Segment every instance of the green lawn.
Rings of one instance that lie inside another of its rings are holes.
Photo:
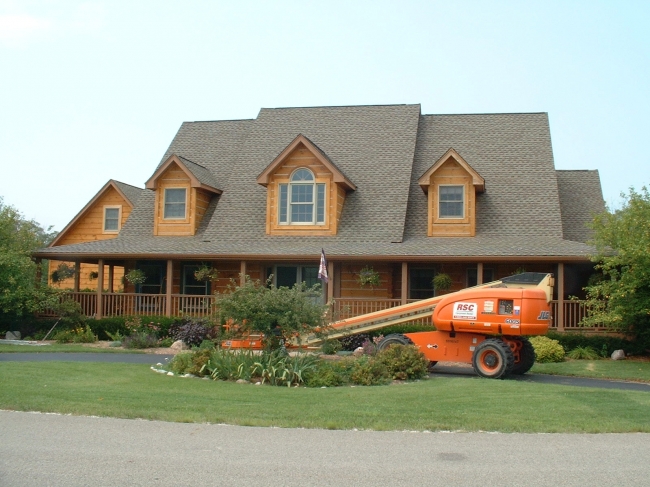
[[[140,418],[179,422],[205,422],[243,425],[339,429],[500,431],[505,432],[650,432],[650,393],[560,386],[511,381],[459,378],[437,378],[419,382],[379,387],[349,387],[318,389],[259,386],[172,377],[155,373],[143,365],[63,362],[0,362],[0,409],[50,412],[130,418]]]
[[[622,360],[618,361],[608,360],[569,360],[559,363],[535,364],[531,371],[533,373],[570,376],[589,377],[594,378],[624,380],[643,382],[650,382],[650,361]]]
[[[49,345],[36,346],[28,345],[6,344],[0,344],[0,353],[51,353],[55,352],[76,353],[144,353],[144,350],[131,350],[120,348],[104,348],[84,346],[83,344],[62,344],[54,343]]]

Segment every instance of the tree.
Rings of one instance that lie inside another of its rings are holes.
[[[308,289],[304,284],[298,284],[291,288],[283,287],[277,288],[268,282],[253,281],[246,275],[245,283],[238,287],[233,280],[229,287],[229,292],[217,295],[217,305],[222,321],[231,321],[238,325],[241,332],[256,332],[264,334],[267,348],[277,348],[280,338],[288,338],[294,335],[310,332],[319,327],[323,326],[326,306],[316,303],[316,299],[321,297],[317,286]]]
[[[33,220],[26,220],[14,207],[5,205],[0,196],[0,312],[4,313],[4,318],[23,315],[36,310],[49,298],[46,291],[39,289],[36,285],[37,265],[30,259],[31,252],[48,244],[56,234],[51,228],[45,229]]]
[[[593,244],[596,252],[592,259],[596,264],[597,273],[586,288],[588,303],[592,310],[589,316],[582,321],[584,325],[590,326],[602,324],[613,330],[634,335],[644,343],[650,346],[650,195],[646,187],[642,187],[641,192],[636,192],[632,187],[627,195],[622,195],[625,199],[622,209],[612,212],[606,212],[596,217],[592,225],[594,232]]]

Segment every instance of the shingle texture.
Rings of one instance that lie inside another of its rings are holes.
[[[605,211],[605,204],[602,196],[601,185],[598,171],[592,170],[558,170],[557,175],[559,195],[562,217],[563,232],[566,239],[581,242],[587,242],[591,236],[591,232],[587,224],[592,221],[594,216]]]
[[[316,257],[324,247],[329,256],[379,256],[400,258],[537,257],[586,257],[590,250],[582,233],[576,229],[590,211],[603,203],[597,173],[590,171],[555,171],[547,114],[421,115],[419,105],[262,109],[255,120],[183,123],[160,163],[174,153],[183,158],[194,173],[224,192],[213,199],[195,237],[153,237],[154,191],[144,191],[117,239],[47,249],[48,255],[158,256],[231,257],[259,256]],[[256,184],[257,177],[299,133],[311,140],[358,188],[347,193],[337,236],[322,237],[266,236],[266,188]],[[427,238],[427,197],[416,181],[450,148],[454,149],[485,179],[486,191],[477,195],[477,228],[475,238]]]

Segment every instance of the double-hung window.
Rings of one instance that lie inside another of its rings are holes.
[[[104,224],[103,229],[105,233],[117,233],[120,228],[120,207],[104,207]]]
[[[164,191],[164,219],[186,219],[186,188],[166,188]]]
[[[279,210],[278,218],[280,224],[299,225],[320,225],[325,224],[325,183],[316,183],[313,173],[309,170],[305,168],[300,168],[292,174],[289,183],[283,183],[279,184]]]
[[[464,186],[460,185],[439,185],[439,218],[465,218],[464,199]]]

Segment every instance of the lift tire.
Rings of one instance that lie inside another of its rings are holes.
[[[404,335],[400,334],[389,334],[380,341],[377,346],[377,352],[385,349],[392,345],[413,345],[413,342],[409,338]]]
[[[478,375],[487,378],[504,378],[512,371],[514,364],[514,355],[508,344],[499,338],[488,338],[479,344],[474,351],[472,358],[472,364],[475,371]]]
[[[523,375],[531,369],[535,362],[536,356],[534,348],[527,337],[521,337],[517,339],[521,342],[522,346],[519,353],[520,357],[519,362],[515,362],[511,372],[514,375]]]

